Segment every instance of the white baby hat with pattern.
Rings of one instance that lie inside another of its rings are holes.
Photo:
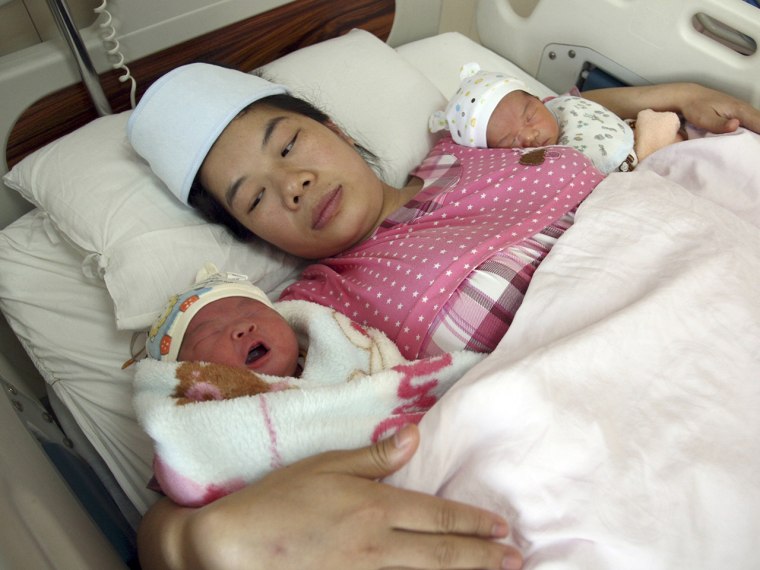
[[[489,119],[500,100],[509,93],[519,90],[527,91],[525,84],[520,80],[505,73],[482,71],[477,63],[472,62],[463,65],[460,74],[461,84],[455,95],[450,100],[445,111],[437,111],[429,118],[429,130],[434,133],[448,128],[454,141],[458,144],[470,147],[487,148],[486,133]]]

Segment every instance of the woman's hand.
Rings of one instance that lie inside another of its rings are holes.
[[[155,505],[144,518],[139,534],[139,550],[143,568],[188,568],[292,570],[324,569],[377,570],[385,568],[456,569],[461,568],[502,569],[521,568],[522,560],[516,549],[491,540],[508,535],[507,521],[487,511],[423,494],[398,489],[375,481],[394,472],[407,462],[415,452],[419,441],[419,434],[415,426],[407,426],[394,437],[367,448],[321,454],[276,471],[256,483],[200,509],[183,509],[166,500]]]
[[[682,106],[681,112],[689,123],[713,133],[726,133],[735,131],[740,125],[755,132],[760,132],[760,110],[756,109],[746,102],[719,91],[695,84],[690,84],[687,97]]]

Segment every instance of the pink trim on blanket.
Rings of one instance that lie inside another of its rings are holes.
[[[447,353],[437,358],[430,358],[408,364],[404,364],[391,368],[403,375],[397,391],[398,398],[404,402],[393,410],[392,415],[379,423],[372,434],[372,441],[377,442],[392,431],[396,431],[405,425],[412,423],[417,424],[428,410],[437,402],[437,396],[431,392],[439,385],[439,381],[434,378],[417,386],[413,384],[414,379],[434,375],[453,363],[451,354]]]
[[[270,465],[274,470],[283,466],[283,462],[278,450],[277,433],[272,420],[264,394],[260,394],[258,400],[259,400],[259,404],[269,436],[270,442]]]
[[[177,504],[188,507],[200,507],[243,488],[246,482],[239,478],[234,478],[223,484],[211,484],[203,485],[186,477],[162,461],[159,455],[155,455],[153,462],[154,476],[162,491]]]

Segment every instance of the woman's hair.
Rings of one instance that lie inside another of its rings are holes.
[[[188,198],[188,202],[192,207],[196,208],[207,221],[223,225],[232,231],[236,238],[243,241],[254,239],[255,235],[232,215],[224,207],[200,182],[200,173],[198,173],[191,186]],[[280,110],[300,114],[325,125],[330,119],[328,115],[307,101],[288,94],[277,94],[256,101],[244,109],[241,114],[246,112],[258,105],[265,104]],[[371,152],[361,145],[355,144],[356,150],[368,164],[374,168],[378,167],[378,158]]]

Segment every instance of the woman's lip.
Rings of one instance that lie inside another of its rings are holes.
[[[312,229],[319,230],[325,227],[336,214],[339,206],[343,187],[339,186],[321,198],[312,212]]]

